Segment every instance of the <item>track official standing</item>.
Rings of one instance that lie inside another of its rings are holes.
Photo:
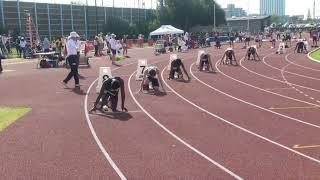
[[[74,77],[75,83],[75,89],[81,90],[80,89],[79,79],[78,72],[78,49],[77,38],[80,36],[75,32],[71,32],[69,37],[70,37],[66,44],[67,50],[67,57],[70,67],[71,70],[67,77],[63,80],[63,84],[67,87],[67,84],[69,80],[73,77]]]
[[[0,46],[0,72],[1,74],[3,70],[2,66],[2,62],[1,61],[2,61],[3,53],[1,48]]]

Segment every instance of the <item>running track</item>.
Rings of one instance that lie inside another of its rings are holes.
[[[126,105],[131,113],[127,114],[101,115],[92,115],[87,112],[96,97],[95,89],[98,67],[111,65],[103,59],[92,60],[92,69],[81,68],[79,72],[87,78],[81,80],[82,88],[89,93],[78,94],[69,89],[63,89],[59,83],[68,72],[64,69],[35,69],[35,63],[5,65],[5,69],[16,70],[1,74],[0,83],[1,105],[10,106],[29,106],[33,108],[32,112],[0,133],[0,173],[3,179],[180,179],[316,179],[320,177],[320,164],[319,147],[295,149],[292,147],[298,144],[302,146],[319,145],[320,124],[318,120],[320,104],[320,74],[320,65],[307,59],[305,55],[293,53],[291,48],[285,55],[276,55],[267,43],[259,51],[262,61],[243,61],[244,51],[237,44],[235,48],[237,57],[242,65],[238,67],[217,65],[224,50],[207,49],[212,55],[218,74],[198,73],[194,65],[198,50],[194,50],[180,54],[192,79],[190,83],[167,81],[167,69],[169,54],[158,56],[153,55],[152,49],[133,50],[129,52],[132,57],[121,63],[122,67],[114,67],[113,74],[123,77],[126,82]],[[137,94],[140,82],[134,80],[138,58],[147,58],[149,64],[155,63],[162,72],[168,94],[164,96],[156,96]]]

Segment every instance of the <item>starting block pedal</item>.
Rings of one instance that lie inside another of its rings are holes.
[[[96,92],[99,93],[103,84],[104,81],[109,78],[112,78],[111,68],[109,67],[100,67],[99,71],[98,84],[96,88]]]
[[[147,60],[145,59],[139,59],[138,62],[137,70],[136,75],[136,79],[137,81],[141,81],[143,80],[144,72],[144,71],[147,66]]]

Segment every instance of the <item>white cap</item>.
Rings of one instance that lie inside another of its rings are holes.
[[[67,38],[71,37],[69,38],[75,37],[76,38],[81,37],[75,32],[70,32],[70,36]]]

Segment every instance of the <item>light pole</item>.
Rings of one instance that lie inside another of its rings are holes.
[[[249,5],[249,0],[248,1],[248,7],[247,16],[248,20],[247,29],[249,33],[250,31],[250,22],[249,11],[249,7],[250,3]]]
[[[96,31],[96,36],[98,33],[98,18],[97,15],[98,17],[97,6],[97,0],[95,0],[95,17]]]
[[[214,7],[214,31],[216,31],[216,4],[214,0],[213,1],[214,5],[213,3]]]

